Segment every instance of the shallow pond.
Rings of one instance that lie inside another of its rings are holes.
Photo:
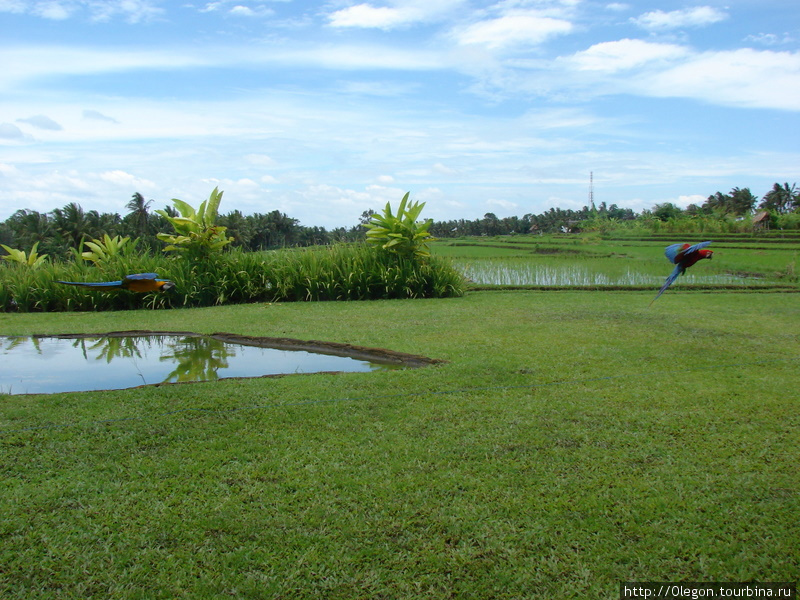
[[[170,334],[36,337],[25,336],[0,338],[0,393],[13,394],[46,393],[128,388],[148,384],[202,381],[236,377],[258,377],[270,375],[325,372],[364,372],[398,368],[404,365],[397,359],[365,358],[365,352],[352,352],[360,357],[346,356],[348,348],[343,345],[331,345],[320,352],[298,349],[305,343],[286,339],[277,348],[251,338],[227,339],[189,334]]]

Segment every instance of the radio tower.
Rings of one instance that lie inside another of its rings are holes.
[[[595,209],[594,201],[593,180],[593,172],[590,172],[589,198],[589,205],[592,211],[596,210]]]

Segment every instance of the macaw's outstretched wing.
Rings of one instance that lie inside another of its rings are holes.
[[[154,291],[165,291],[174,287],[174,283],[168,280],[159,279],[157,273],[140,273],[126,276],[121,283],[122,288],[135,292],[144,293]]]
[[[96,288],[117,289],[122,288],[122,281],[102,282],[73,282],[57,280],[56,282],[63,284],[76,286],[90,288]]]
[[[165,291],[175,286],[170,280],[159,279],[157,273],[139,273],[126,276],[123,280],[108,282],[79,282],[57,281],[59,283],[95,289],[123,289],[135,292],[144,293],[154,291]]]
[[[711,244],[713,241],[706,241],[693,245],[686,243],[679,243],[668,246],[665,250],[665,255],[673,264],[677,264],[682,261],[686,257]]]
[[[651,301],[650,305],[669,287],[682,274],[686,270],[678,263],[675,268],[672,272],[667,278],[665,282],[662,286],[655,298]]]
[[[121,281],[124,283],[135,281],[141,281],[156,280],[159,276],[155,273],[139,273],[125,276],[125,278]]]

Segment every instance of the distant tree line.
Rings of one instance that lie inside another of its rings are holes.
[[[472,220],[463,219],[435,222],[431,228],[431,233],[438,238],[465,236],[487,236],[531,233],[540,232],[545,233],[575,231],[580,229],[580,224],[587,224],[590,220],[603,219],[618,221],[633,221],[637,216],[630,208],[621,208],[614,204],[608,207],[604,201],[597,207],[585,206],[579,210],[552,208],[538,215],[528,213],[521,217],[516,216],[499,218],[493,213],[486,213],[482,219]]]
[[[66,258],[72,250],[80,250],[84,240],[99,238],[105,234],[112,236],[128,236],[138,240],[138,247],[143,250],[163,248],[164,244],[155,237],[157,233],[171,230],[171,226],[164,217],[151,210],[153,200],[146,200],[140,193],[135,193],[126,205],[128,211],[124,216],[114,213],[100,213],[94,210],[86,211],[76,202],[46,213],[25,209],[19,210],[0,224],[0,243],[15,248],[29,248],[38,242],[38,252]],[[227,227],[227,235],[234,239],[232,246],[254,251],[285,247],[319,245],[339,241],[352,241],[364,238],[364,228],[359,226],[329,230],[321,227],[307,227],[277,210],[264,214],[243,215],[238,209],[217,218],[216,225]],[[164,210],[170,216],[178,216],[173,206],[166,206]]]
[[[747,188],[735,188],[726,194],[716,192],[700,205],[693,204],[683,209],[671,203],[661,203],[637,215],[633,210],[604,202],[577,210],[552,207],[543,213],[499,218],[493,213],[486,213],[483,218],[472,220],[463,219],[433,222],[429,231],[437,238],[469,236],[590,231],[642,228],[652,231],[666,230],[675,231],[743,231],[754,226],[753,217],[756,211],[767,211],[766,227],[774,229],[800,229],[800,193],[795,184],[775,184],[760,200]],[[164,246],[155,235],[171,228],[166,219],[151,209],[154,200],[147,200],[139,193],[134,193],[127,205],[125,217],[115,213],[100,213],[94,210],[86,211],[76,202],[46,213],[25,209],[19,210],[0,224],[0,243],[15,248],[29,248],[38,241],[38,251],[53,256],[67,256],[74,250],[80,250],[84,240],[117,235],[138,239],[139,249],[160,249]],[[366,210],[357,225],[326,230],[322,227],[309,227],[277,210],[249,215],[235,210],[218,216],[217,225],[227,227],[227,234],[234,239],[232,246],[254,251],[286,247],[319,245],[339,241],[364,240],[364,225],[375,212]],[[166,213],[175,217],[174,207],[166,206]]]
[[[435,222],[430,230],[438,238],[465,236],[482,236],[591,231],[606,232],[623,229],[642,229],[648,231],[700,232],[705,231],[751,231],[757,227],[768,229],[800,229],[800,193],[795,184],[776,184],[760,200],[747,188],[734,188],[728,193],[716,192],[700,205],[693,204],[683,209],[671,203],[659,204],[638,214],[628,208],[621,208],[614,204],[607,206],[605,202],[597,206],[584,206],[579,210],[552,208],[540,214],[526,214],[522,217],[498,218],[494,213],[486,213],[482,219]],[[766,220],[754,221],[757,211],[766,213]]]

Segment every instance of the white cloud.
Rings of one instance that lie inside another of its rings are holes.
[[[148,0],[114,0],[108,1],[90,0],[86,0],[86,3],[90,9],[93,21],[102,22],[108,21],[117,16],[122,16],[128,23],[137,23],[154,19],[161,16],[164,12],[164,10]]]
[[[448,66],[443,57],[436,53],[423,50],[399,48],[377,45],[333,45],[303,48],[291,51],[276,51],[249,57],[255,63],[272,63],[303,66],[312,66],[331,69],[352,70],[366,69],[371,70],[379,69],[386,70],[406,70],[413,71],[439,69]]]
[[[55,21],[62,21],[70,18],[78,14],[83,10],[87,10],[92,21],[101,22],[108,21],[117,16],[121,16],[130,23],[136,23],[158,17],[165,11],[149,0],[49,0],[34,2],[26,2],[15,0],[0,0],[0,12],[6,12],[18,14],[29,14],[42,18]]]
[[[790,33],[786,32],[780,35],[769,33],[752,34],[745,37],[745,41],[755,43],[760,45],[769,46],[781,45],[794,43],[796,40]]]
[[[33,14],[40,17],[52,20],[64,20],[70,17],[75,10],[75,6],[72,4],[66,4],[62,2],[52,1],[48,2],[38,2],[32,7],[31,12]]]
[[[19,127],[10,123],[0,123],[0,140],[5,140],[18,141],[23,140],[26,136]]]
[[[603,71],[611,73],[636,68],[655,61],[671,60],[688,55],[688,50],[680,46],[671,44],[655,43],[632,39],[624,39],[622,40],[600,43],[592,46],[586,50],[577,53],[567,60],[572,63],[580,70],[595,71]]]
[[[408,22],[412,19],[410,15],[394,8],[384,7],[377,7],[367,4],[359,4],[335,12],[330,15],[330,25],[334,27],[355,27],[388,29]]]
[[[276,164],[276,161],[271,157],[267,155],[261,154],[254,154],[249,154],[244,157],[247,162],[253,165],[260,166],[272,166]]]
[[[0,12],[3,12],[15,14],[21,14],[27,11],[27,3],[21,0],[0,0]]]
[[[456,175],[459,171],[447,166],[440,162],[438,162],[433,165],[432,169],[436,173],[444,175]]]
[[[274,11],[272,9],[262,6],[255,8],[256,9],[243,5],[236,5],[230,9],[229,13],[234,16],[249,17],[266,17],[274,15]]]
[[[712,24],[726,19],[728,15],[724,12],[710,6],[700,6],[667,12],[657,10],[646,13],[637,18],[630,20],[641,27],[650,30],[665,30],[688,27],[697,27]]]
[[[13,165],[2,163],[0,163],[0,175],[8,177],[12,176],[16,176],[19,174],[19,170]]]
[[[490,207],[498,207],[507,210],[511,210],[516,209],[520,206],[518,204],[507,200],[499,199],[488,199],[485,204]]]
[[[215,12],[221,8],[227,3],[224,2],[209,2],[202,8],[198,10],[203,13]]]
[[[146,179],[141,178],[121,170],[114,170],[101,173],[99,176],[100,179],[111,184],[128,189],[156,189],[157,187],[155,183]]]
[[[97,120],[113,123],[119,123],[117,120],[98,111],[89,109],[90,110],[82,110],[82,115],[84,119]]]
[[[17,119],[17,122],[22,122],[44,130],[59,131],[63,129],[61,125],[52,119],[44,115],[37,115],[29,117]]]
[[[391,6],[378,6],[368,3],[362,3],[354,5],[335,11],[328,16],[330,25],[334,27],[344,27],[375,28],[387,30],[416,23],[427,22],[439,20],[463,4],[466,0],[394,0]]]
[[[705,196],[698,194],[692,195],[679,195],[677,199],[672,203],[682,208],[686,208],[691,204],[702,205],[707,199],[709,194]]]
[[[498,18],[481,21],[455,32],[455,37],[460,44],[465,45],[477,44],[493,49],[522,45],[523,46],[539,45],[553,36],[567,34],[573,30],[573,26],[569,21],[548,17],[541,16],[531,13],[511,13]]]
[[[51,77],[62,78],[69,75],[94,75],[104,73],[169,69],[173,70],[206,67],[268,65],[295,67],[314,67],[337,70],[372,69],[419,71],[445,68],[447,64],[444,57],[431,51],[374,45],[374,46],[344,45],[299,45],[288,50],[282,47],[249,48],[247,53],[228,47],[199,47],[164,48],[160,50],[131,50],[107,47],[26,46],[0,48],[0,91],[18,91],[21,84],[30,81],[41,81]]]
[[[800,111],[800,53],[760,51],[745,48],[732,51],[707,52],[694,56],[682,63],[660,72],[649,75],[643,82],[642,90],[650,95],[665,97],[689,97],[719,104],[746,107],[768,108]]]
[[[0,48],[0,62],[4,67],[0,72],[0,90],[4,87],[13,88],[22,81],[37,79],[50,76],[85,75],[141,69],[186,67],[213,64],[213,57],[186,50],[128,50],[122,49],[39,45]]]

